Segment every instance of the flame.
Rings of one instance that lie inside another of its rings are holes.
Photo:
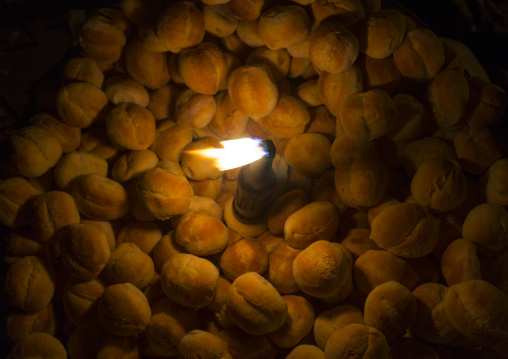
[[[263,146],[262,140],[250,138],[239,139],[219,142],[224,148],[212,148],[188,151],[189,153],[212,159],[214,166],[221,171],[243,166],[248,164],[268,155],[267,149]]]

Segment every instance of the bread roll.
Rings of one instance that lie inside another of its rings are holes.
[[[274,109],[266,116],[260,120],[261,127],[269,134],[275,137],[284,138],[290,138],[296,135],[301,134],[305,131],[310,121],[310,115],[309,111],[302,101],[291,95],[282,92]]]
[[[395,255],[406,258],[415,258],[422,257],[430,253],[434,247],[438,239],[439,227],[439,220],[426,208],[420,205],[413,203],[400,203],[389,206],[376,216],[372,222],[371,227],[371,238],[375,241],[377,245]]]
[[[15,261],[8,267],[3,281],[3,285],[6,301],[10,306],[23,311],[31,312],[41,310],[49,304],[53,297],[55,289],[55,274],[54,269],[50,262],[42,258],[31,256],[26,256]]]
[[[337,292],[351,274],[347,258],[342,249],[333,243],[325,240],[318,240],[310,245],[297,255],[293,263],[293,272],[296,283],[303,292],[309,295],[319,298],[324,298],[329,297]]]
[[[36,332],[37,333],[32,333],[17,341],[8,353],[6,358],[11,359],[18,359],[43,356],[58,359],[67,359],[67,353],[66,349],[58,339],[48,333]]]
[[[78,149],[80,151],[87,152],[98,156],[104,159],[113,161],[119,154],[120,150],[114,146],[109,138],[105,127],[100,126],[89,128],[82,132],[82,136],[80,145]]]
[[[339,215],[337,210],[331,203],[324,201],[318,201],[309,203],[291,214],[287,219],[284,225],[284,235],[288,244],[296,248],[305,249],[314,242],[323,240],[328,241],[333,239],[336,233],[339,223]]]
[[[172,117],[175,109],[175,103],[180,91],[179,87],[172,83],[171,83],[156,89],[149,92],[149,102],[147,107],[152,113],[157,121],[170,118]]]
[[[81,151],[74,151],[64,155],[60,160],[59,160],[54,169],[54,174],[55,182],[58,188],[65,191],[70,192],[75,179],[80,176],[93,173],[106,177],[108,170],[108,164],[106,160],[96,155]]]
[[[508,208],[508,197],[506,196],[507,190],[506,186],[507,182],[508,159],[504,158],[498,160],[491,165],[486,173],[482,175],[479,181],[480,187],[479,189],[481,194],[480,197],[486,202],[499,204]]]
[[[415,320],[417,307],[415,298],[411,291],[397,281],[389,281],[376,286],[368,295],[365,302],[364,315],[365,325],[376,328],[385,335],[386,339],[393,339],[403,334],[406,330]]]
[[[214,44],[209,42],[204,42],[191,49],[183,49],[178,59],[178,69],[181,76],[186,85],[195,92],[203,94],[213,95],[217,93],[222,82],[226,74],[226,60],[224,54],[221,49]]]
[[[401,86],[402,76],[394,61],[393,56],[389,56],[385,58],[377,59],[366,55],[364,56],[360,56],[355,63],[361,70],[363,75],[363,79],[365,86],[365,90],[380,89],[391,95]]]
[[[245,64],[247,65],[264,64],[269,68],[272,75],[275,81],[278,82],[285,78],[288,74],[290,66],[291,61],[291,57],[286,49],[284,48],[273,50],[265,46],[261,46],[256,48],[250,53],[246,59]]]
[[[442,43],[435,33],[430,30],[422,28],[418,28],[408,32],[400,45],[393,54],[394,59],[403,77],[411,81],[418,83],[424,83],[429,81],[436,76],[444,64],[445,60],[444,48]]]
[[[452,146],[444,140],[433,137],[422,137],[406,144],[404,146],[402,150],[401,159],[404,170],[408,177],[412,178],[422,163],[427,159],[437,158],[442,160],[457,159],[457,157]]]
[[[147,89],[140,83],[128,76],[122,75],[109,77],[106,81],[104,91],[108,98],[113,104],[118,105],[123,102],[128,102],[136,104],[143,107],[147,106],[149,102],[149,95]]]
[[[412,293],[416,299],[417,308],[415,321],[408,327],[408,332],[418,338],[430,343],[445,343],[457,337],[459,333],[453,326],[446,315],[445,309],[443,301],[448,288],[442,284],[434,283],[424,283],[414,289]]]
[[[126,43],[126,35],[119,26],[105,16],[97,15],[94,16],[90,16],[86,19],[81,27],[79,34],[79,44],[81,48],[87,55],[89,57],[99,62],[106,63],[113,63],[120,59],[124,47]]]
[[[94,59],[86,57],[75,57],[67,61],[63,67],[61,75],[64,83],[69,82],[78,81],[82,81],[87,82],[101,89],[104,81],[104,74]]]
[[[106,333],[100,342],[97,349],[97,359],[103,359],[124,357],[126,359],[135,359],[139,357],[140,347],[136,336],[129,336],[125,337],[121,336],[113,335],[109,333]]]
[[[95,278],[99,275],[106,265],[110,256],[110,248],[106,236],[98,228],[85,224],[71,224],[62,228],[55,234],[58,240],[62,263],[64,267],[72,276],[85,281]]]
[[[41,191],[35,187],[27,180],[23,177],[11,177],[0,181],[0,223],[10,228],[18,228],[29,224],[30,220],[30,209],[31,199],[40,194],[41,194]]]
[[[229,353],[227,343],[216,335],[205,331],[196,329],[188,332],[181,340],[178,345],[177,351],[180,356],[192,359],[198,359],[204,357],[218,359],[232,359],[232,357]]]
[[[110,283],[130,283],[142,290],[146,288],[151,281],[154,275],[154,265],[153,261],[149,255],[145,253],[134,243],[125,242],[119,244],[111,253],[110,258],[104,270],[104,274]]]
[[[350,305],[339,305],[322,312],[317,315],[314,322],[313,333],[315,341],[319,348],[324,349],[329,338],[333,332],[350,324],[364,324],[363,313],[361,310],[354,306]]]
[[[111,175],[114,180],[120,183],[126,182],[133,178],[140,176],[144,171],[155,168],[159,161],[159,159],[155,153],[147,148],[143,150],[139,150],[127,151],[121,154],[120,156],[113,165]]]
[[[202,308],[208,305],[212,300],[216,292],[219,273],[215,265],[206,259],[187,253],[183,253],[174,255],[166,261],[161,271],[161,283],[164,293],[173,301],[181,305],[196,308]]]
[[[191,330],[199,328],[199,323],[197,315],[193,309],[179,305],[168,298],[162,298],[154,303],[152,307],[152,316],[146,329],[146,337],[151,348],[157,355],[168,356],[173,356],[177,354],[177,348],[179,343],[186,334]]]
[[[265,279],[255,272],[250,272],[237,277],[228,290],[226,298],[226,302],[228,313],[235,324],[246,333],[254,335],[262,335],[273,331],[281,327],[284,323],[288,315],[287,304],[274,287]]]
[[[227,91],[221,91],[215,96],[216,110],[211,120],[208,124],[208,128],[221,139],[227,139],[225,140],[235,139],[241,137],[245,132],[249,118],[239,110],[233,102]]]
[[[145,296],[138,288],[128,282],[123,284],[112,284],[105,289],[99,301],[99,315],[100,321],[104,328],[111,334],[123,336],[128,336],[138,334],[146,330],[151,318],[151,309]]]
[[[220,259],[220,267],[226,277],[232,281],[241,275],[250,272],[254,272],[263,275],[268,266],[268,254],[265,246],[258,240],[250,238],[243,238],[229,245],[221,256]]]
[[[325,358],[324,353],[321,349],[313,345],[307,344],[300,344],[295,347],[286,357],[286,359],[301,359],[308,358],[323,359]]]
[[[330,156],[331,143],[325,136],[319,133],[308,132],[293,136],[286,145],[284,152],[284,156],[290,167],[309,177],[316,178],[332,167]]]
[[[205,137],[190,143],[184,148],[181,159],[181,164],[185,173],[190,179],[197,180],[216,179],[222,176],[222,172],[217,169],[212,158],[208,158],[192,152],[198,150],[214,148],[220,148],[224,147],[219,142],[219,141],[210,137]]]
[[[161,11],[156,22],[156,31],[157,35],[168,51],[175,53],[180,53],[182,49],[194,46],[201,42],[205,33],[205,23],[204,16],[201,10],[191,2],[180,1],[176,3],[171,4]]]
[[[184,213],[187,209],[190,203],[193,193],[192,188],[187,179],[183,176],[174,175],[160,168],[156,167],[143,173],[136,185],[136,191],[141,205],[153,216],[160,219],[167,219],[174,215],[179,215]]]
[[[238,19],[233,13],[227,3],[221,4],[205,4],[202,9],[204,17],[205,30],[210,33],[218,37],[223,37],[228,36],[234,33],[237,28]]]
[[[354,263],[353,272],[355,282],[362,293],[367,295],[373,289],[377,286],[388,281],[396,281],[406,286],[409,290],[413,289],[417,282],[418,276],[408,261],[402,258],[396,256],[385,250],[368,250],[358,258]]]
[[[429,120],[427,110],[420,100],[408,94],[398,94],[391,98],[397,110],[397,115],[393,125],[386,135],[397,142],[410,142],[422,137],[425,133]]]
[[[492,256],[504,252],[508,249],[507,235],[506,233],[507,229],[508,213],[503,206],[495,203],[482,203],[475,207],[469,212],[464,220],[462,227],[462,234],[464,239],[471,241],[475,244],[479,252],[488,256]]]
[[[10,310],[5,317],[5,340],[11,343],[15,343],[27,335],[38,332],[46,333],[51,335],[55,335],[58,322],[57,314],[54,305],[51,301],[47,306],[40,310],[35,312],[27,312],[16,310]]]
[[[287,294],[296,293],[299,289],[296,283],[293,271],[293,264],[295,259],[301,251],[301,249],[296,249],[287,244],[285,241],[280,241],[270,250],[268,250],[268,268],[265,276],[272,285],[282,294]]]
[[[86,281],[79,280],[74,278],[70,278],[64,288],[62,298],[63,308],[68,319],[71,323],[80,328],[93,328],[100,325],[98,307],[100,299],[106,287],[105,282],[96,278]]]
[[[319,24],[325,21],[336,21],[344,24],[345,26],[350,27],[365,17],[365,9],[362,1],[356,0],[337,1],[335,0],[331,3],[326,0],[316,0],[311,3],[311,10],[316,23]]]
[[[88,127],[93,123],[98,121],[104,117],[108,102],[106,94],[99,88],[91,84],[84,82],[72,82],[67,85],[60,88],[57,95],[56,102],[56,109],[61,120],[68,125],[73,127],[84,128]]]
[[[359,47],[358,40],[354,34],[348,30],[340,22],[323,22],[311,33],[309,41],[309,58],[319,71],[325,71],[331,73],[338,73],[348,69],[357,59],[359,52]]]
[[[328,341],[324,350],[326,358],[343,358],[349,356],[354,359],[358,359],[362,358],[367,359],[385,359],[389,358],[389,346],[385,337],[380,331],[375,328],[361,324],[350,324],[333,332]]]
[[[176,99],[175,104],[175,108],[174,121],[180,125],[189,125],[194,128],[203,128],[207,126],[214,117],[217,109],[217,104],[215,99],[212,95],[208,94],[197,93],[191,89],[187,89],[182,91]]]
[[[365,19],[360,22],[356,31],[361,52],[372,58],[379,59],[387,58],[395,52],[404,39],[406,32],[406,17],[402,13],[395,9],[383,9],[379,11],[371,14]]]
[[[62,154],[62,146],[58,139],[49,132],[38,126],[27,126],[14,130],[11,134],[8,140],[8,144],[10,151],[10,160],[14,166],[16,173],[25,177],[37,177],[43,174],[56,164]]]
[[[47,131],[59,141],[62,147],[62,153],[68,153],[76,150],[80,143],[81,137],[81,132],[79,128],[70,126],[61,121],[54,116],[46,113],[38,113],[30,119],[30,124],[36,126],[40,127]]]
[[[275,108],[279,100],[279,91],[274,81],[273,76],[268,68],[262,65],[243,65],[233,70],[228,78],[228,93],[231,99],[241,112],[255,120],[257,120],[271,113]]]
[[[284,6],[273,6],[263,11],[259,19],[258,27],[259,35],[267,47],[274,50],[288,47],[305,37],[309,30],[309,19],[305,10],[301,7],[297,5],[286,5]]]
[[[34,256],[41,257],[47,260],[51,260],[53,256],[52,249],[47,245],[37,241],[31,229],[25,227],[19,229],[11,230],[5,235],[4,244],[4,252],[2,257],[6,264],[10,264],[22,257],[29,256]]]
[[[276,356],[277,352],[275,345],[270,342],[266,335],[252,335],[236,328],[229,328],[221,330],[218,334],[223,340],[228,344],[228,349],[233,357],[246,357],[273,358]]]
[[[158,89],[168,84],[168,83],[171,78],[168,67],[168,56],[166,52],[156,52],[150,51],[143,47],[143,46],[138,38],[133,38],[126,47],[124,58],[126,71],[136,81],[150,89]]]

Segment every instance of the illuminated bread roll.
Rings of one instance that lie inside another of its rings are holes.
[[[105,83],[104,91],[108,98],[113,104],[117,105],[123,102],[127,102],[134,103],[140,106],[146,107],[149,102],[149,96],[148,92],[144,86],[135,80],[128,76],[122,75],[117,75],[107,79]]]
[[[305,37],[309,30],[309,19],[306,11],[301,7],[297,5],[287,5],[285,6],[273,6],[263,11],[259,19],[258,27],[259,35],[267,47],[274,50],[288,47]]]
[[[136,244],[124,242],[119,244],[111,253],[110,258],[104,270],[104,274],[110,283],[130,283],[142,290],[148,286],[154,275],[154,263],[150,256],[142,251]]]
[[[284,323],[288,315],[288,309],[285,300],[269,282],[258,274],[254,272],[250,272],[237,277],[228,290],[226,298],[226,302],[228,313],[235,324],[246,333],[254,335],[262,335],[273,331],[281,327]]]
[[[495,203],[482,203],[473,208],[467,215],[464,220],[462,227],[463,238],[476,244],[479,252],[485,255],[490,256],[506,251],[508,249],[507,232],[508,213],[504,207]]]
[[[137,27],[137,36],[139,39],[141,44],[146,50],[154,52],[166,52],[167,50],[163,43],[157,35],[156,28],[156,18],[159,12],[154,12],[151,14],[147,15],[145,19],[141,19]],[[161,5],[160,3],[157,5]]]
[[[81,138],[81,132],[79,128],[73,127],[66,124],[61,121],[54,116],[46,113],[38,113],[30,119],[30,124],[36,126],[40,127],[56,138],[61,144],[63,153],[68,153],[76,150],[79,145]]]
[[[73,127],[84,128],[88,127],[93,123],[104,117],[108,99],[105,93],[99,88],[91,84],[84,82],[71,82],[71,83],[59,89],[56,100],[56,109],[61,120],[68,125]]]
[[[301,251],[300,249],[296,249],[287,244],[285,241],[281,241],[268,251],[268,268],[265,276],[272,285],[282,294],[296,293],[299,289],[295,281],[293,270],[293,264],[296,257]]]
[[[204,25],[207,32],[212,34],[220,38],[228,36],[233,34],[237,28],[238,19],[232,11],[230,7],[226,4],[221,4],[213,5],[205,4],[202,9],[204,18]]]
[[[177,243],[185,248],[190,253],[199,256],[206,256],[217,253],[224,249],[228,242],[228,232],[226,227],[222,221],[205,212],[199,211],[190,211],[183,215],[175,229],[175,239]]]
[[[127,193],[125,189],[122,185],[115,181],[106,177],[96,174],[88,174],[77,178],[72,187],[71,193],[78,209],[81,214],[92,219],[103,220],[112,220],[120,218],[128,212],[129,208],[129,202]]]
[[[262,46],[255,49],[251,52],[247,58],[245,63],[246,65],[265,64],[270,70],[272,74],[275,81],[278,82],[287,76],[289,69],[291,61],[291,57],[287,51],[287,50],[283,48],[275,50],[270,49],[264,46]]]
[[[206,331],[196,329],[188,332],[180,341],[177,348],[178,355],[190,359],[198,359],[203,357],[221,359],[231,359],[232,357],[229,353],[227,343],[216,335]]]
[[[507,342],[508,338],[508,333],[506,326],[508,311],[508,299],[505,294],[492,284],[482,280],[472,280],[450,286],[444,297],[444,303],[446,315],[454,327],[463,335],[478,345],[487,346],[497,346]]]
[[[66,316],[71,323],[81,328],[93,328],[100,325],[98,309],[99,301],[107,285],[101,280],[95,278],[87,281],[83,281],[72,278],[70,278],[64,288],[62,296],[62,301]]]
[[[79,34],[79,44],[81,48],[87,55],[89,57],[99,62],[108,63],[113,63],[120,59],[124,47],[126,43],[126,35],[119,26],[105,16],[97,15],[93,16],[90,16],[86,19],[81,27]]]
[[[128,74],[136,81],[150,89],[158,89],[168,84],[170,77],[168,66],[168,55],[164,52],[155,52],[145,49],[138,38],[133,38],[126,47],[124,56],[125,68]]]
[[[228,78],[228,92],[231,99],[241,112],[255,120],[257,120],[271,113],[275,108],[279,100],[279,90],[275,83],[272,75],[270,71],[266,66],[258,65],[254,65],[248,66],[244,65],[239,67],[232,71]]]
[[[58,241],[63,266],[72,276],[85,281],[95,278],[99,275],[106,265],[109,259],[111,253],[108,240],[104,233],[95,227],[85,224],[71,224],[59,230],[56,234]]]
[[[146,337],[150,347],[157,355],[168,356],[173,356],[177,354],[177,348],[179,343],[186,334],[191,330],[199,328],[199,323],[197,315],[193,309],[179,305],[167,298],[161,298],[152,305],[152,316],[146,330]]]
[[[348,30],[341,24],[337,22],[324,22],[315,29],[310,36],[309,45],[309,57],[312,63],[316,66],[319,71],[325,71],[331,73],[339,73],[349,68],[354,63],[358,56],[359,52],[359,48],[358,41],[355,35]]]
[[[220,148],[224,147],[219,142],[219,141],[210,137],[205,137],[188,144],[184,149],[181,158],[181,165],[187,177],[194,180],[216,179],[222,176],[222,172],[217,169],[214,164],[212,159],[204,157],[198,154],[193,153],[193,151],[214,148]]]
[[[223,178],[222,176],[216,179],[206,180],[195,180],[189,179],[189,183],[190,183],[193,190],[195,196],[199,196],[208,197],[213,199],[217,199],[221,190],[223,182]]]
[[[42,191],[33,186],[30,182],[23,177],[11,177],[0,181],[0,223],[10,228],[18,228],[29,224],[30,220],[30,209],[31,199],[37,195],[41,194]]]
[[[197,93],[191,89],[187,89],[182,91],[176,99],[175,106],[174,121],[180,125],[189,125],[195,128],[203,128],[207,126],[213,118],[217,109],[217,104],[215,99],[212,95]]]
[[[469,97],[466,109],[464,113],[464,120],[471,126],[497,126],[500,122],[502,117],[506,112],[508,104],[508,96],[505,90],[499,86],[491,82],[476,76],[469,76],[467,79],[469,90]]]
[[[157,121],[167,119],[172,117],[174,113],[176,100],[179,95],[180,91],[179,87],[172,83],[169,83],[166,85],[156,89],[149,92],[149,102],[147,107],[152,113]]]
[[[410,142],[422,137],[425,133],[429,120],[427,111],[424,105],[416,98],[408,94],[398,94],[392,97],[392,100],[396,108],[397,115],[393,125],[387,134],[388,137],[397,142]]]
[[[431,80],[426,89],[424,101],[434,121],[441,127],[447,127],[457,124],[461,119],[465,111],[467,102],[469,98],[469,85],[465,76],[460,72],[456,70],[444,70],[439,73]]]
[[[187,210],[193,195],[192,187],[184,176],[178,176],[170,173],[160,168],[156,167],[143,173],[136,184],[136,190],[140,203],[150,214],[159,219],[167,219],[172,216],[182,214]]]
[[[268,338],[279,347],[284,348],[289,348],[294,346],[300,342],[312,329],[315,317],[315,312],[313,307],[309,301],[302,296],[292,295],[286,295],[282,297],[285,301],[288,309],[288,315],[284,324],[279,328],[274,331],[267,334]]]
[[[457,337],[459,333],[453,326],[447,317],[443,301],[448,288],[442,284],[434,283],[424,283],[413,290],[413,294],[416,300],[417,307],[415,320],[408,328],[408,332],[416,337],[424,340],[430,343],[445,343]]]
[[[422,257],[430,253],[434,247],[439,237],[439,221],[427,208],[415,203],[400,203],[391,205],[386,208],[374,218],[371,224],[371,238],[375,241],[377,245],[395,255],[406,258],[415,258]]]
[[[475,175],[479,175],[485,172],[493,163],[502,158],[502,152],[499,142],[490,128],[484,127],[470,127],[464,129],[458,133],[453,140],[453,145],[457,155],[457,159],[465,173]]]
[[[358,257],[354,264],[353,271],[355,283],[363,294],[367,294],[378,285],[390,281],[396,281],[404,285],[409,289],[412,290],[418,280],[418,276],[408,261],[402,258],[396,256],[385,250],[367,250],[365,253]]]
[[[378,359],[388,359],[390,350],[386,339],[382,332],[375,328],[361,324],[350,324],[333,332],[328,341],[324,350],[326,358],[332,358],[336,359],[343,358],[349,355],[353,358]]]
[[[151,309],[145,295],[136,287],[128,282],[121,284],[113,284],[106,287],[99,301],[99,316],[102,326],[111,334],[122,336],[128,336],[138,334],[142,332],[146,329],[151,317]]]
[[[166,48],[173,53],[179,53],[182,49],[194,46],[201,42],[205,33],[205,23],[204,16],[201,10],[191,2],[179,1],[168,6],[162,11],[158,17],[156,24],[156,31],[157,35]]]
[[[196,308],[202,308],[210,304],[217,290],[217,285],[219,274],[218,270],[213,263],[206,259],[187,253],[183,253],[174,255],[166,261],[161,271],[161,283],[164,293],[173,301],[181,305]]]
[[[273,136],[281,138],[290,138],[304,132],[310,122],[310,113],[304,103],[296,97],[285,93],[281,93],[277,103],[271,112],[261,119],[260,123],[263,129]]]
[[[344,100],[339,117],[344,131],[348,135],[353,138],[368,141],[378,138],[386,134],[394,124],[397,112],[397,110],[390,96],[382,90],[375,89],[364,92],[355,93],[349,96]]]
[[[317,133],[307,133],[297,135],[291,138],[287,144],[284,151],[284,156],[290,167],[309,177],[316,178],[332,167],[330,156],[331,143],[324,135]]]
[[[342,328],[350,324],[364,324],[363,313],[361,310],[354,306],[350,305],[337,305],[337,306],[319,313],[316,317],[314,322],[313,333],[314,338],[318,347],[324,350],[324,349],[329,338],[335,330]]]
[[[268,227],[271,233],[276,235],[284,233],[284,225],[288,217],[293,213],[309,203],[309,199],[307,193],[300,189],[295,189],[284,194],[277,199],[272,205],[268,214]]]
[[[293,272],[296,283],[303,292],[314,297],[321,298],[329,297],[335,294],[346,281],[351,274],[347,258],[342,249],[333,243],[325,240],[318,240],[310,245],[297,255],[293,263]]]
[[[326,201],[318,201],[307,204],[289,215],[284,224],[284,237],[288,244],[296,248],[304,249],[316,241],[328,241],[333,239],[336,233],[339,223],[339,214],[336,208],[330,203]]]
[[[78,81],[82,81],[87,82],[101,89],[104,81],[104,74],[97,64],[97,63],[94,59],[86,57],[77,57],[71,59],[67,61],[62,70],[62,79],[66,82]]]
[[[13,345],[7,355],[7,358],[12,359],[18,359],[34,357],[50,357],[56,359],[67,359],[67,351],[63,344],[55,337],[47,333],[35,332],[28,335],[22,338]]]
[[[340,110],[345,99],[349,96],[363,90],[363,80],[361,71],[358,66],[352,64],[347,70],[333,74],[328,72],[324,72],[319,75],[318,82],[319,94],[324,104],[333,115],[338,116],[340,115]]]
[[[148,148],[152,143],[155,137],[156,126],[154,117],[148,109],[137,104],[128,102],[123,102],[111,109],[106,118],[106,129],[109,138],[114,145],[120,149],[125,150],[143,150]]]
[[[392,56],[381,59],[376,59],[366,55],[364,56],[360,56],[355,63],[361,69],[365,86],[365,90],[378,89],[382,90],[391,95],[398,89],[401,83],[402,76],[396,65]]]
[[[227,278],[233,281],[241,275],[250,272],[254,272],[262,275],[266,270],[268,266],[268,256],[266,248],[260,241],[250,238],[243,238],[228,246],[220,257],[220,267],[226,278]]]
[[[317,84],[317,79],[312,79],[302,83],[297,87],[296,92],[297,97],[307,106],[313,110],[314,107],[322,105],[323,103],[319,95],[319,90]],[[308,131],[311,132],[319,132],[317,131]],[[314,118],[314,117],[311,113],[311,117]]]
[[[358,29],[355,32],[358,37],[359,46],[361,52],[372,58],[379,59],[385,58],[393,54],[397,49],[404,39],[406,32],[406,18],[402,13],[395,9],[384,9],[374,13],[359,23]]]
[[[10,135],[8,141],[8,145],[10,153],[9,158],[17,174],[26,177],[37,177],[42,175],[57,163],[62,154],[62,146],[58,139],[49,132],[42,128],[37,126],[27,126],[14,130]]]
[[[108,169],[108,165],[107,161],[95,155],[80,151],[73,151],[63,156],[58,162],[55,167],[54,172],[55,183],[59,189],[70,192],[74,180],[79,176],[94,173],[99,175],[106,176]]]
[[[302,359],[309,358],[320,359],[324,359],[325,357],[323,350],[316,346],[308,344],[301,344],[296,346],[295,346],[293,350],[286,356],[286,359]]]
[[[34,256],[28,256],[18,259],[7,267],[3,281],[4,296],[7,304],[17,309],[28,312],[38,311],[47,306],[52,299],[55,291],[55,285],[56,281],[54,268],[48,260]]]
[[[418,28],[408,32],[400,45],[393,54],[394,59],[403,77],[411,81],[418,83],[423,83],[427,82],[436,76],[441,69],[445,61],[445,57],[443,45],[441,41],[433,31],[422,28]]]
[[[73,198],[68,193],[61,191],[51,191],[41,194],[33,199],[31,207],[31,219],[30,224],[32,229],[36,235],[38,240],[43,243],[53,243],[54,240],[53,235],[57,230],[69,224],[80,222],[80,216]]]
[[[186,85],[197,93],[213,95],[216,94],[226,74],[226,62],[224,54],[221,49],[214,44],[209,42],[203,42],[196,47],[182,50],[178,59],[178,69],[181,76]]]
[[[111,175],[114,180],[120,183],[126,182],[133,178],[138,177],[145,171],[156,167],[159,161],[158,157],[153,151],[146,149],[142,150],[126,151],[120,155],[113,165]]]
[[[175,124],[172,120],[167,120],[158,123],[155,138],[150,148],[153,150],[160,160],[180,161],[184,148],[192,142],[192,126]]]
[[[375,328],[382,332],[387,339],[393,339],[403,334],[406,330],[415,320],[417,307],[416,303],[416,299],[410,290],[403,285],[395,281],[390,281],[376,286],[368,295],[365,302],[364,315],[365,325]]]
[[[215,96],[216,110],[211,120],[208,124],[208,128],[214,133],[222,139],[235,139],[241,137],[245,132],[249,118],[248,116],[242,113],[233,102],[227,91],[221,91]]]
[[[260,37],[258,29],[258,21],[252,21],[240,20],[237,25],[236,32],[238,36],[244,43],[253,48],[257,48],[261,47],[265,45],[264,41]]]

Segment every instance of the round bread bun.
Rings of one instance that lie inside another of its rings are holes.
[[[28,225],[30,222],[30,209],[31,201],[35,196],[40,195],[42,191],[34,186],[25,177],[15,176],[0,181],[0,223],[9,228],[19,228]]]
[[[63,344],[56,338],[48,333],[36,332],[28,335],[16,342],[7,354],[6,358],[11,359],[17,359],[41,357],[45,357],[57,359],[67,359],[67,351]]]
[[[287,5],[283,6],[272,6],[261,13],[258,24],[258,29],[259,35],[267,47],[274,50],[288,47],[302,39],[306,36],[309,30],[309,18],[306,11],[300,6],[296,5]]]
[[[255,272],[261,275],[264,273],[268,266],[268,254],[265,246],[258,240],[250,238],[242,238],[227,247],[224,251],[220,258],[220,267],[225,277],[233,281],[241,275],[250,272]]]
[[[178,355],[190,359],[210,358],[211,359],[232,359],[232,356],[229,354],[228,347],[225,341],[216,335],[206,331],[196,329],[188,332],[180,341],[177,348]]]
[[[288,142],[284,151],[284,156],[289,166],[304,175],[313,178],[321,176],[324,172],[332,167],[330,156],[331,144],[326,136],[315,132],[306,132],[292,137]]]
[[[126,36],[122,29],[115,23],[106,17],[98,14],[87,18],[82,25],[79,34],[79,44],[87,56],[99,62],[104,63],[111,64],[120,59],[124,47],[126,43]]]
[[[99,301],[106,287],[105,281],[95,278],[88,281],[84,281],[73,278],[70,278],[64,288],[62,296],[62,301],[65,312],[70,322],[80,328],[93,328],[101,324],[100,323],[98,309]]]
[[[310,112],[301,100],[294,96],[282,92],[275,107],[260,120],[261,127],[269,134],[274,137],[283,138],[291,138],[296,135],[301,134],[305,131],[310,121]]]
[[[380,331],[375,328],[360,324],[350,324],[333,332],[328,341],[325,348],[325,358],[345,358],[348,354],[351,358],[378,359],[389,359],[389,346],[385,337]],[[352,357],[349,353],[354,353]]]
[[[41,112],[30,118],[30,124],[36,126],[40,127],[47,131],[59,141],[62,147],[62,153],[68,153],[77,149],[80,143],[81,137],[81,132],[79,128],[73,127],[66,124],[56,117],[47,113]]]

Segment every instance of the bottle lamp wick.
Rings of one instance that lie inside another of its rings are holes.
[[[261,219],[265,213],[272,200],[272,195],[276,182],[276,175],[272,168],[273,160],[275,156],[276,150],[275,146],[271,140],[263,140],[260,144],[265,150],[266,156],[245,166],[242,167],[239,173],[237,185],[237,190],[233,202],[233,213],[237,220],[246,224],[251,224],[255,223]]]

